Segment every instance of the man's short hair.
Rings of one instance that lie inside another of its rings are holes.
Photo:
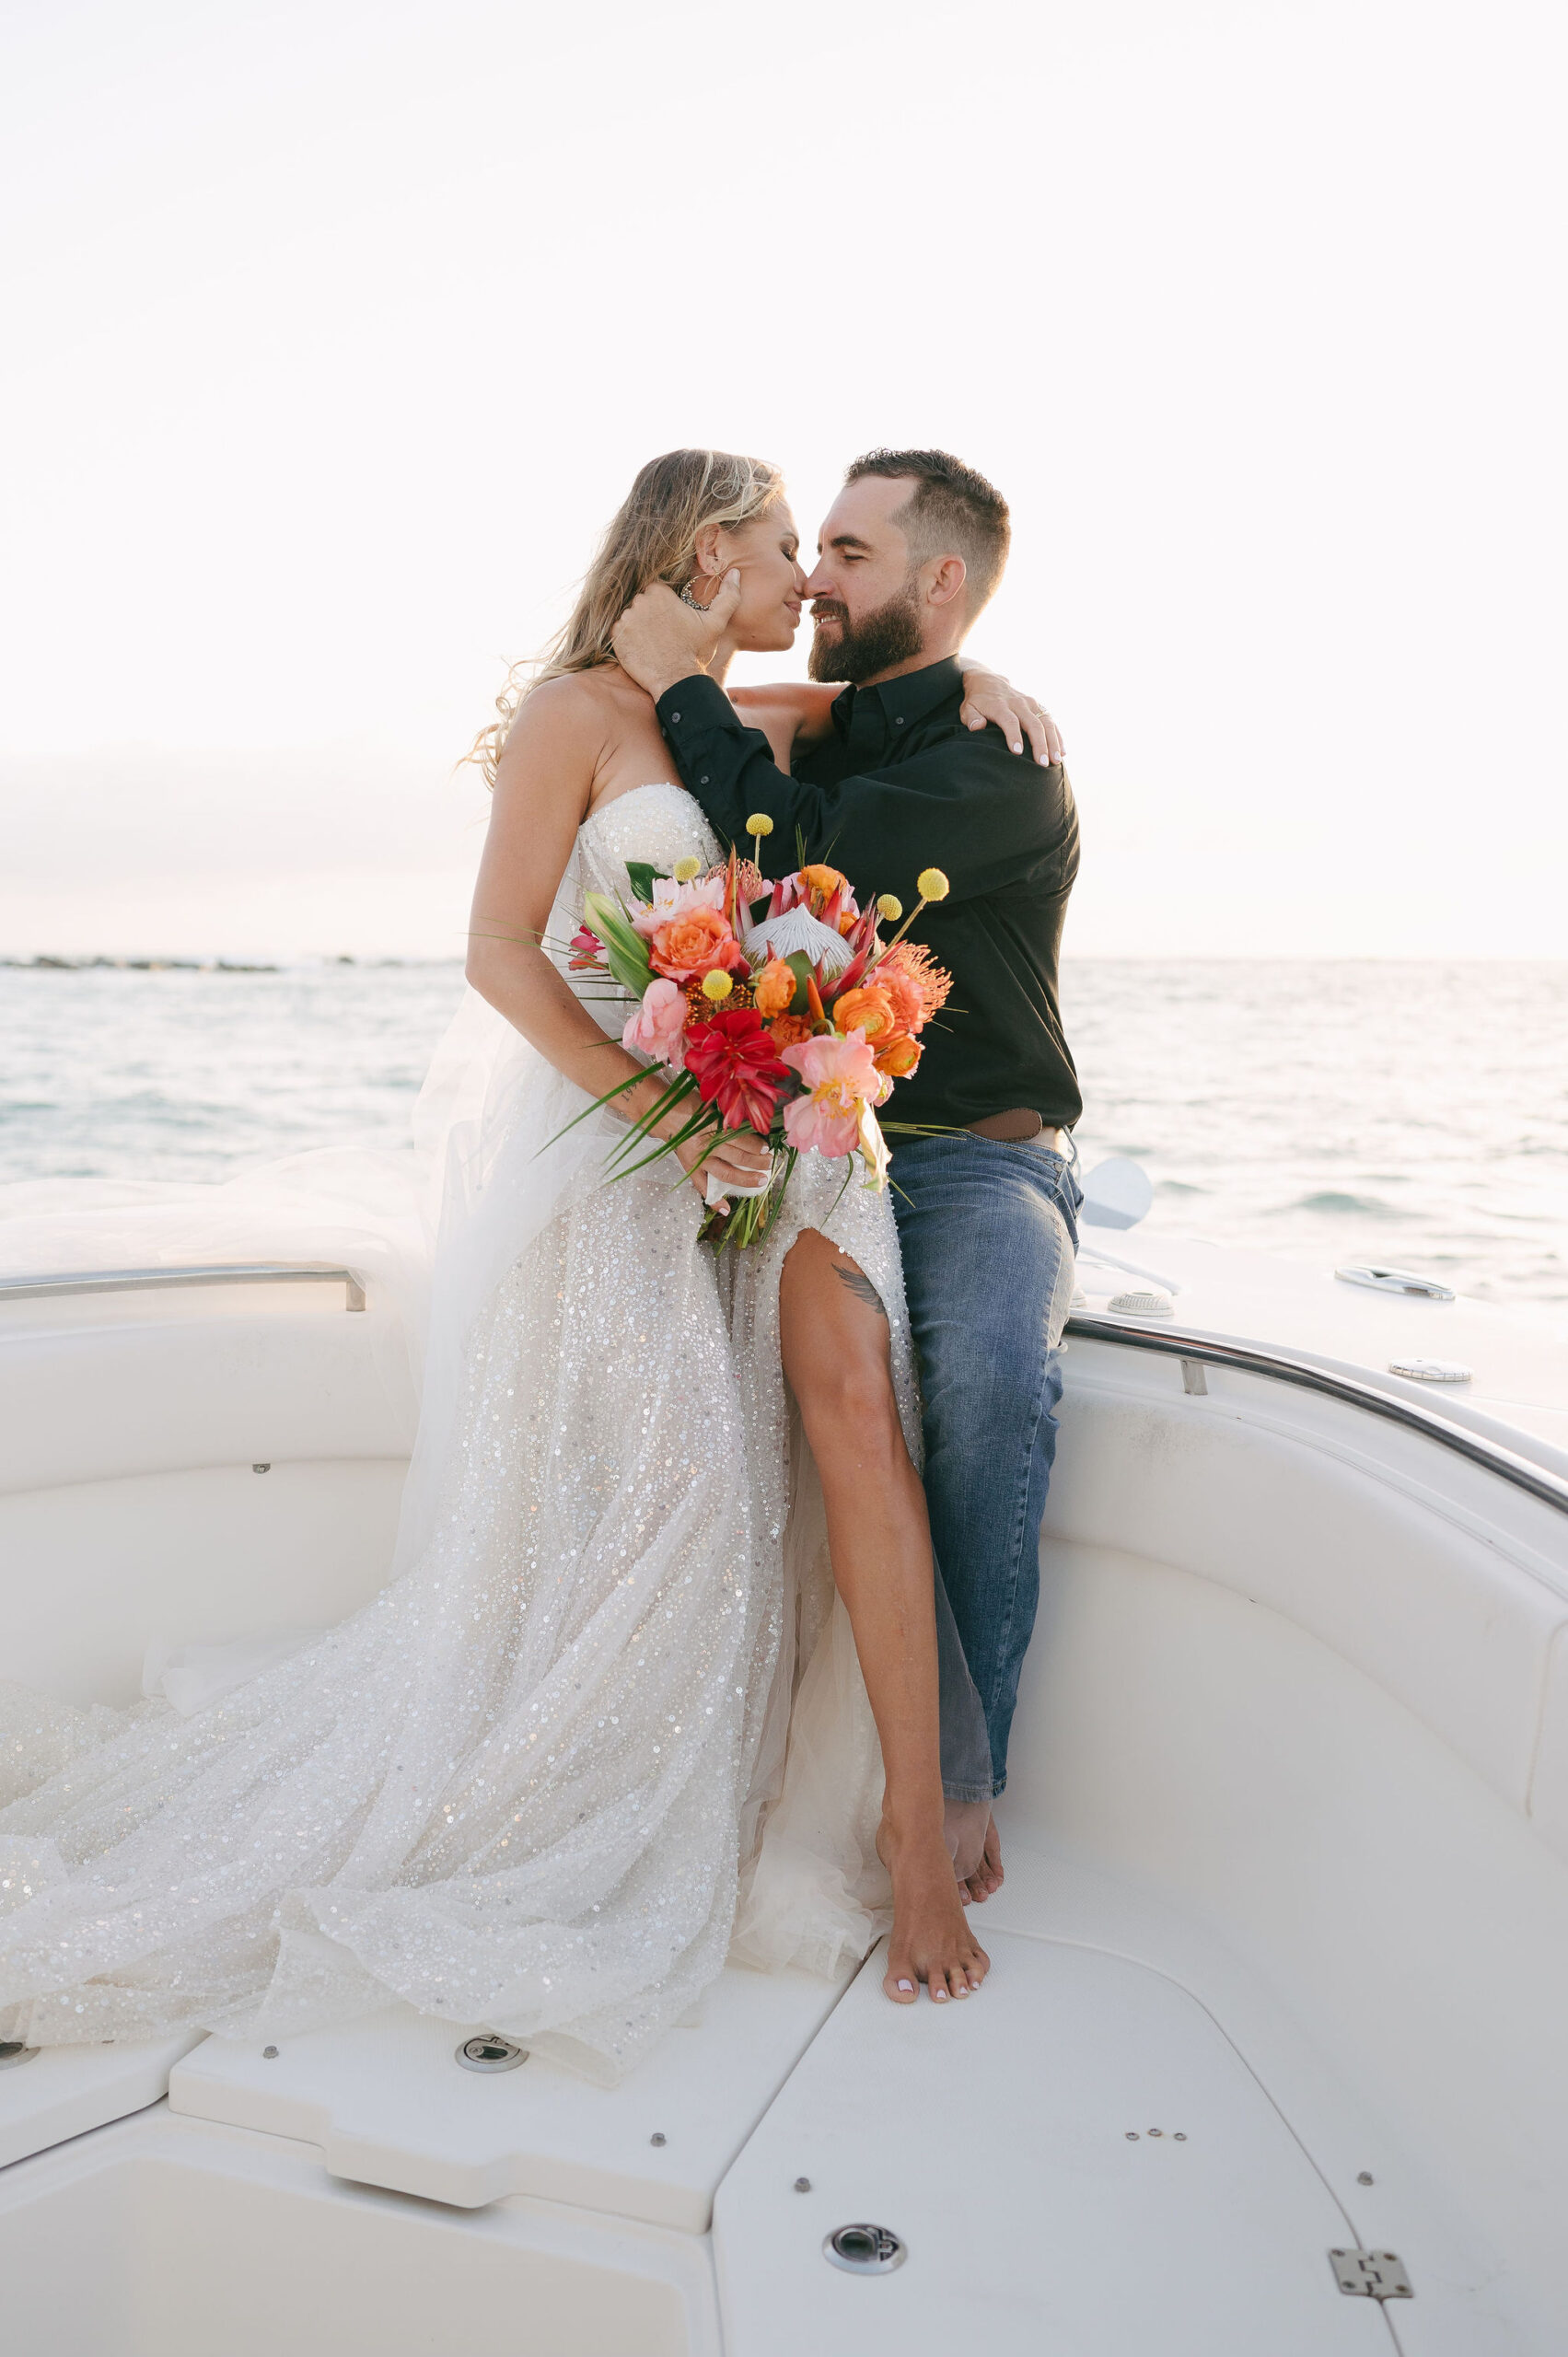
[[[985,478],[945,451],[876,449],[854,460],[845,472],[846,484],[866,476],[913,480],[912,494],[893,518],[904,532],[916,566],[937,554],[958,553],[966,565],[967,614],[971,620],[991,598],[1001,577],[1010,548],[1010,516],[1005,499]]]

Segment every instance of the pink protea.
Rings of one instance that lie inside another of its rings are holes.
[[[861,1104],[879,1105],[890,1091],[891,1083],[877,1070],[864,1031],[857,1028],[845,1037],[826,1033],[783,1051],[782,1060],[800,1074],[808,1093],[787,1103],[783,1116],[788,1144],[798,1151],[815,1150],[832,1158],[849,1154],[859,1141]]]
[[[628,1019],[622,1032],[622,1045],[629,1051],[639,1051],[679,1072],[683,1066],[682,1040],[689,1011],[685,993],[675,981],[657,977],[649,983],[640,1004]]]
[[[651,938],[655,932],[676,917],[694,908],[703,906],[724,911],[726,880],[723,870],[682,884],[670,877],[656,877],[653,880],[653,900],[650,905],[640,908],[632,919],[633,929],[645,938]]]

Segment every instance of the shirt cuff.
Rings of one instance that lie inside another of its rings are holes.
[[[663,733],[673,746],[719,727],[743,726],[722,689],[705,673],[698,671],[677,682],[657,700],[655,711]]]

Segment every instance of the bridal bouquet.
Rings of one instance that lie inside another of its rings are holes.
[[[920,1031],[946,1001],[952,979],[904,935],[922,907],[947,895],[947,878],[934,867],[920,875],[918,906],[889,943],[880,940],[879,919],[895,924],[903,911],[889,894],[862,912],[846,877],[828,865],[807,865],[772,887],[733,851],[727,863],[703,873],[696,858],[681,859],[668,877],[640,863],[628,863],[628,896],[587,895],[585,921],[569,946],[571,970],[611,981],[637,1001],[622,1032],[623,1044],[665,1068],[667,1087],[611,1155],[619,1175],[644,1167],[689,1139],[749,1126],[774,1150],[770,1176],[754,1196],[726,1189],[733,1209],[710,1211],[702,1234],[718,1246],[752,1244],[771,1225],[799,1153],[861,1158],[869,1188],[885,1187],[889,1154],[875,1111],[921,1061]],[[691,1106],[680,1130],[636,1160],[629,1159],[672,1108]],[[761,813],[748,822],[754,840],[772,832],[772,820]],[[603,1105],[637,1083],[638,1074],[596,1101]]]

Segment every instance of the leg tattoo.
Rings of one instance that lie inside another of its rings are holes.
[[[886,1321],[888,1313],[877,1289],[858,1267],[835,1264],[834,1274],[840,1282],[876,1313]]]

